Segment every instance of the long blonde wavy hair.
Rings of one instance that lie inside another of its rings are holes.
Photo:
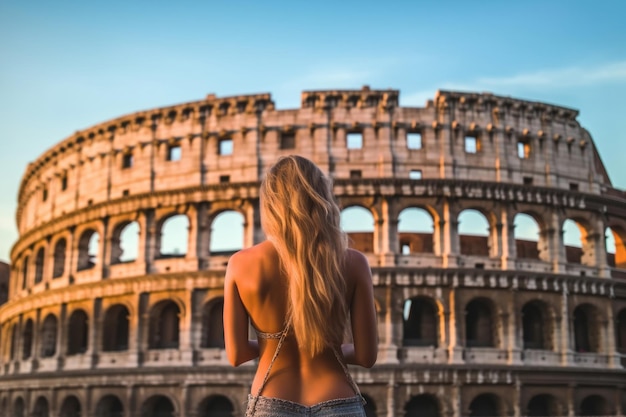
[[[334,200],[331,182],[314,163],[303,157],[292,155],[280,158],[265,176],[260,189],[261,221],[265,234],[274,245],[278,253],[282,267],[289,280],[289,312],[298,345],[303,351],[313,356],[332,344],[341,343],[348,314],[345,298],[346,286],[342,273],[347,243],[346,234],[340,229],[340,211]]]

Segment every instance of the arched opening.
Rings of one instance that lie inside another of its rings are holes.
[[[159,256],[163,258],[184,257],[187,252],[188,243],[189,221],[187,216],[183,214],[177,214],[169,217],[164,220],[160,229],[159,250]]]
[[[546,394],[541,394],[533,397],[531,399],[528,403],[526,416],[531,417],[536,417],[559,416],[561,415],[556,399],[552,395]]]
[[[624,308],[617,313],[615,325],[616,327],[616,347],[619,353],[626,353],[626,308]]]
[[[124,410],[123,405],[119,398],[113,395],[107,395],[101,398],[96,407],[96,413],[95,417],[124,417]]]
[[[411,207],[401,211],[398,217],[398,233],[400,253],[403,255],[408,255],[414,253],[434,253],[434,242],[433,238],[434,230],[434,223],[433,218],[428,211],[420,208]]]
[[[597,319],[597,309],[589,304],[578,305],[574,310],[573,315],[574,339],[575,351],[580,353],[589,352],[598,352],[600,344],[598,339],[600,334],[599,327],[600,325]]]
[[[438,346],[437,339],[438,317],[436,307],[432,300],[424,297],[416,297],[405,301],[403,315],[404,321],[403,344],[406,346]]]
[[[605,241],[608,265],[612,267],[626,269],[626,233],[621,228],[613,227],[607,227],[605,230]]]
[[[439,417],[440,414],[438,402],[437,402],[436,398],[431,395],[423,394],[412,397],[405,407],[405,417]]]
[[[167,397],[160,395],[155,395],[144,402],[141,409],[141,417],[175,417],[175,411],[174,406],[171,401]]]
[[[483,298],[477,298],[468,303],[465,309],[465,335],[467,347],[496,347],[495,332],[495,328],[493,316],[493,304],[490,300]]]
[[[53,278],[57,278],[63,276],[65,269],[66,252],[67,248],[66,239],[62,238],[57,241],[55,245],[54,250],[53,274]]]
[[[244,242],[244,226],[245,220],[242,214],[232,210],[222,212],[215,217],[211,223],[210,244],[210,252],[211,256],[229,255],[243,248]]]
[[[215,347],[220,348],[224,348],[223,310],[224,303],[222,298],[206,304],[203,310],[202,331],[201,347],[207,348],[211,348]]]
[[[497,417],[501,415],[498,411],[498,399],[495,395],[491,394],[481,394],[475,398],[470,404],[470,412],[469,417]]]
[[[580,410],[580,416],[605,416],[611,414],[608,408],[607,402],[602,396],[598,395],[591,395],[586,397],[581,401]]]
[[[550,319],[547,314],[545,306],[540,301],[532,301],[525,304],[522,309],[522,320],[523,342],[524,349],[551,349],[550,337],[551,333]]]
[[[22,267],[22,289],[26,289],[28,284],[29,261],[29,256],[25,256],[23,260]]]
[[[88,316],[83,310],[77,309],[70,315],[68,327],[67,355],[81,354],[86,352],[88,348],[88,334],[89,330],[88,325]]]
[[[366,417],[377,417],[377,409],[376,404],[373,399],[369,396],[365,394],[362,394],[363,398],[365,399],[366,403],[364,406]]]
[[[539,243],[540,229],[538,224],[532,216],[524,213],[518,213],[514,219],[514,230],[516,249],[517,258],[524,259],[540,259],[540,252]]]
[[[460,245],[460,253],[464,255],[483,256],[489,256],[490,252],[490,246],[489,239],[490,227],[486,217],[479,211],[471,209],[466,209],[461,212],[458,217],[458,230]]]
[[[198,417],[232,417],[234,412],[234,408],[232,403],[227,397],[220,395],[215,395],[209,397],[202,401],[198,411]]]
[[[50,417],[49,409],[49,405],[47,399],[44,397],[39,397],[36,401],[33,409],[32,416],[33,417]]]
[[[139,244],[139,234],[140,230],[139,225],[136,221],[131,222],[124,222],[117,226],[114,230],[111,241],[111,263],[115,264],[135,261],[137,259]]]
[[[13,412],[12,416],[15,417],[26,417],[25,414],[25,405],[24,401],[22,397],[18,397],[14,402],[13,407]]]
[[[56,352],[57,336],[57,318],[52,314],[48,314],[44,320],[41,329],[41,341],[40,339],[41,347],[40,356],[43,358],[50,357],[54,356]]]
[[[25,324],[24,327],[22,339],[22,359],[24,360],[30,358],[32,354],[32,349],[34,330],[34,325],[32,319],[28,319]]]
[[[35,260],[35,274],[34,283],[37,284],[43,281],[43,273],[45,258],[45,251],[43,247],[41,247],[37,252]]]
[[[129,349],[129,317],[130,315],[128,310],[123,304],[117,304],[110,307],[106,312],[104,318],[102,331],[103,337],[103,351],[111,352],[112,351],[123,351]]]
[[[158,304],[153,308],[150,320],[150,330],[149,345],[150,349],[175,349],[179,347],[179,320],[180,310],[177,304],[172,301],[165,301]]]
[[[343,231],[347,233],[349,240],[349,246],[363,252],[370,253],[374,252],[374,217],[370,211],[360,206],[351,206],[341,211],[340,224]]]
[[[79,400],[74,396],[69,396],[64,399],[62,404],[60,413],[60,417],[80,417],[81,413],[81,406]]]
[[[100,239],[99,233],[92,229],[87,229],[80,235],[78,246],[78,253],[77,270],[79,271],[92,268],[97,264],[99,243]]]
[[[583,255],[583,245],[586,232],[582,225],[571,219],[566,219],[562,225],[563,241],[565,248],[566,259],[568,263],[581,264]]]

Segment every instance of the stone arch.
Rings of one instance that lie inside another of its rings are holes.
[[[579,415],[582,416],[603,416],[610,415],[609,405],[604,397],[600,395],[589,395],[582,399],[580,403],[579,410],[580,408]]]
[[[176,417],[176,409],[174,404],[172,400],[166,396],[157,394],[149,398],[142,404],[141,409],[141,417]]]
[[[468,347],[497,347],[495,309],[494,304],[489,298],[479,297],[470,301],[465,307],[465,345]]]
[[[492,232],[492,228],[487,216],[480,210],[472,208],[462,209],[457,218],[460,252],[463,255],[483,256],[487,257],[490,256],[490,249],[492,246],[490,240],[490,235]]]
[[[590,304],[580,304],[573,311],[574,350],[581,353],[588,352],[600,352],[601,348],[600,335],[600,330],[601,326],[599,318],[598,308]]]
[[[50,417],[49,405],[48,401],[43,395],[37,398],[34,404],[33,411],[31,414],[32,417]]]
[[[617,268],[626,269],[626,232],[622,227],[616,226],[610,226],[605,229],[605,244],[607,255],[607,261],[608,265]]]
[[[428,394],[422,394],[413,397],[408,401],[405,407],[405,417],[439,417],[441,414],[439,403],[435,396]]]
[[[55,355],[56,351],[58,328],[58,320],[54,314],[50,313],[45,318],[41,327],[40,338],[40,355],[42,358],[51,357]]]
[[[377,417],[377,409],[375,401],[369,396],[369,395],[361,393],[366,402],[364,405],[364,408],[366,417]]]
[[[567,263],[578,264],[584,264],[588,265],[592,264],[593,243],[589,241],[590,228],[585,220],[577,218],[567,218],[562,222],[561,230],[566,259]]]
[[[129,331],[130,327],[129,323],[130,315],[128,308],[122,304],[116,304],[109,307],[106,311],[104,317],[102,331],[102,350],[107,352],[116,351],[124,351],[129,349]]]
[[[95,413],[95,417],[122,417],[124,414],[124,408],[122,403],[118,397],[110,394],[103,397],[99,400],[97,404]]]
[[[17,397],[13,403],[13,410],[12,417],[26,417],[25,412],[25,405],[24,401],[22,397]]]
[[[225,396],[221,395],[211,395],[203,400],[200,404],[198,410],[197,417],[232,417],[234,413],[234,408],[233,404],[230,399]]]
[[[403,319],[403,342],[404,346],[438,346],[438,336],[439,318],[436,304],[431,298],[418,296],[413,298],[407,299],[404,304]]]
[[[188,240],[190,223],[187,215],[178,213],[173,213],[163,217],[159,222],[157,245],[158,253],[160,258],[167,258],[182,257],[186,256],[188,248]]]
[[[66,397],[63,401],[60,412],[59,417],[81,417],[81,406],[80,402],[76,396],[71,395]]]
[[[551,316],[547,306],[544,302],[537,300],[533,300],[526,303],[522,308],[522,337],[524,349],[535,349],[552,350],[552,337],[553,325]]]
[[[626,353],[626,308],[622,308],[616,315],[615,328],[616,349],[621,353],[624,354]]]
[[[348,234],[350,246],[363,252],[367,252],[371,253],[375,252],[374,243],[374,216],[371,210],[359,205],[351,205],[341,210],[340,217],[340,222],[342,230]]]
[[[517,258],[526,259],[539,259],[547,261],[547,253],[542,253],[542,248],[546,247],[545,242],[540,242],[543,240],[541,232],[541,224],[533,214],[521,212],[516,214],[513,220],[515,241]]]
[[[33,342],[34,331],[34,327],[33,320],[29,318],[26,322],[22,334],[22,359],[24,360],[30,358],[32,354]]]
[[[168,349],[173,348],[175,349],[179,347],[180,331],[180,308],[177,303],[171,300],[163,300],[155,305],[151,310],[149,332],[149,349]]]
[[[434,253],[434,218],[430,211],[420,207],[407,207],[400,212],[398,216],[398,231],[399,247],[401,255],[408,255],[412,253]]]
[[[140,228],[137,221],[125,221],[118,224],[114,227],[111,239],[111,246],[110,250],[111,254],[111,264],[117,264],[121,263],[132,262],[137,259],[139,244],[139,238]]]
[[[559,416],[564,415],[557,400],[553,395],[547,394],[540,394],[532,397],[528,402],[526,408],[525,416],[532,417]]]
[[[78,251],[77,270],[80,271],[93,268],[97,264],[100,241],[100,234],[95,229],[89,228],[82,232],[78,241]]]
[[[61,238],[56,241],[54,246],[53,259],[53,273],[52,278],[58,278],[64,275],[65,269],[66,258],[67,248],[67,242],[65,238]]]
[[[37,250],[35,260],[35,272],[34,283],[37,284],[43,281],[44,266],[45,260],[45,250],[43,246]]]
[[[67,346],[67,355],[83,354],[88,350],[89,328],[89,321],[87,313],[81,309],[76,309],[71,314],[68,321]]]
[[[229,255],[243,248],[244,246],[244,232],[245,218],[243,214],[235,210],[224,210],[211,217],[211,227],[209,247],[211,256]]]
[[[206,303],[203,309],[202,322],[202,332],[201,347],[206,348],[218,347],[224,349],[224,343],[223,312],[224,302],[223,297],[219,297]]]
[[[477,395],[472,401],[469,406],[469,417],[496,417],[504,415],[501,402],[497,395],[489,393]]]

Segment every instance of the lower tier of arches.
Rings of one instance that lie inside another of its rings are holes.
[[[354,368],[353,372],[367,402],[366,409],[368,417],[399,417],[544,416],[623,416],[626,412],[626,387],[623,373],[612,372],[608,373],[547,372],[529,369],[517,370],[485,370],[390,367],[386,366],[366,370]],[[52,374],[29,378],[5,378],[0,381],[0,415],[10,417],[214,417],[235,417],[245,415],[245,403],[255,367],[252,363],[239,368],[194,369],[173,371],[165,374],[160,371],[136,372],[122,371],[116,374],[85,373],[60,376]]]

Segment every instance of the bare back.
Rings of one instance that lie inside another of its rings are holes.
[[[256,394],[276,349],[279,340],[273,339],[258,339],[258,351],[254,352],[256,344],[248,339],[248,315],[255,329],[262,332],[273,333],[282,331],[286,323],[288,311],[288,279],[281,270],[278,255],[272,244],[267,241],[235,254],[229,263],[225,288],[225,330],[226,350],[234,365],[259,355],[259,365],[252,387],[252,392]],[[270,376],[262,392],[263,396],[280,398],[306,405],[312,405],[327,400],[355,396],[354,391],[332,349],[326,349],[320,354],[310,357],[299,349],[293,334],[289,332],[272,367]],[[336,346],[338,350],[343,348],[346,362],[371,366],[375,360],[377,342],[376,335],[376,324],[370,271],[364,256],[355,251],[347,250],[344,277],[346,281],[346,301],[352,316],[359,319],[352,322],[354,345]]]

